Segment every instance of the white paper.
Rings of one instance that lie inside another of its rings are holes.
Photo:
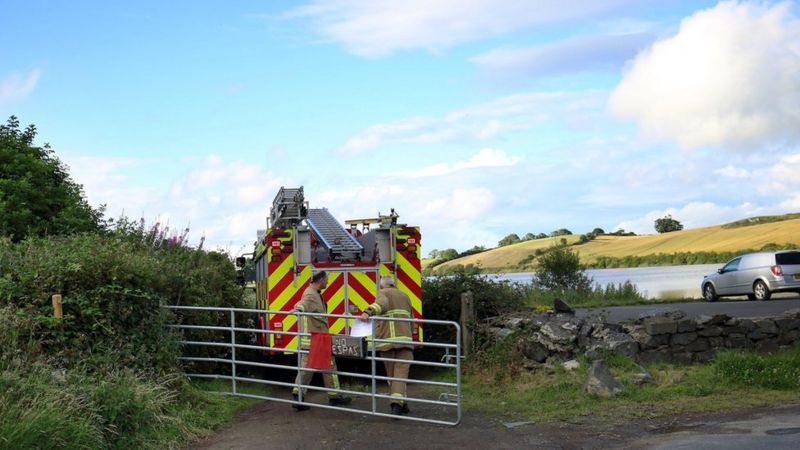
[[[370,336],[372,331],[372,324],[369,322],[365,322],[359,319],[355,320],[350,329],[350,335],[357,337]]]

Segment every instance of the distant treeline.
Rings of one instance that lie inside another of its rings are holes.
[[[706,251],[698,252],[688,252],[662,253],[639,256],[614,257],[602,256],[598,257],[596,261],[587,265],[589,268],[621,268],[651,266],[685,265],[700,264],[721,264],[726,262],[741,254],[759,251],[782,250],[796,248],[796,246],[791,244],[781,244],[769,243],[758,249],[749,249],[727,252],[710,252]]]

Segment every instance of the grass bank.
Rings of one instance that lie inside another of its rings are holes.
[[[501,365],[494,363],[473,365],[465,378],[464,393],[466,406],[486,411],[509,419],[530,420],[540,422],[562,421],[584,416],[594,416],[610,422],[619,422],[635,418],[650,418],[685,413],[771,405],[800,400],[800,350],[796,349],[772,355],[736,352],[721,353],[713,363],[702,365],[653,364],[644,366],[654,379],[651,384],[637,385],[629,379],[638,369],[631,359],[623,357],[606,358],[613,373],[625,386],[624,392],[613,398],[590,397],[581,390],[588,368],[587,361],[581,359],[581,367],[572,373],[558,366],[549,371],[529,372],[512,364]]]
[[[205,437],[215,428],[230,421],[237,411],[252,404],[253,400],[217,395],[206,391],[225,390],[225,386],[210,384],[191,384],[178,374],[156,377],[139,374],[129,370],[121,370],[100,375],[80,370],[63,371],[41,364],[23,369],[8,367],[0,370],[0,449],[128,449],[132,448],[149,449],[182,448],[191,441]]]

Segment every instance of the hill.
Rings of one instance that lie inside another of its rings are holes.
[[[747,219],[729,224],[691,229],[656,235],[624,236],[603,235],[587,243],[574,246],[584,264],[595,264],[600,258],[607,257],[613,258],[638,257],[659,254],[714,252],[719,253],[734,252],[749,249],[759,249],[772,243],[782,247],[791,245],[800,247],[800,220],[796,214],[783,216],[771,216],[769,221],[758,218]],[[529,241],[492,249],[485,252],[456,259],[440,265],[435,269],[451,267],[457,265],[475,265],[488,272],[498,272],[531,269],[536,250],[543,250],[557,243],[560,237]],[[579,235],[567,236],[569,244],[577,242]]]

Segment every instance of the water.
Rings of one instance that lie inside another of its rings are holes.
[[[604,287],[609,284],[618,284],[630,281],[647,297],[659,299],[670,298],[701,298],[700,284],[704,276],[713,273],[723,265],[719,264],[704,264],[702,265],[692,265],[607,269],[589,269],[585,273],[594,279],[594,282]],[[533,273],[529,272],[491,275],[499,279],[525,283],[532,282]]]

